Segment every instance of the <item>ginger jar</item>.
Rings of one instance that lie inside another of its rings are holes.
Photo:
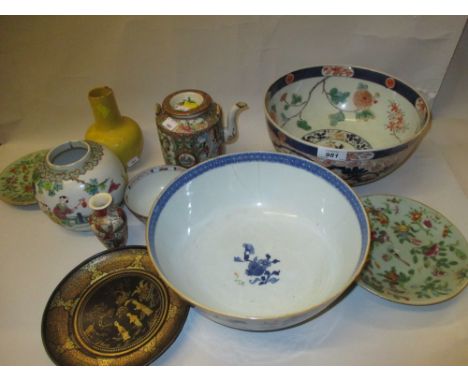
[[[116,205],[121,204],[128,179],[125,167],[114,153],[106,147],[95,142],[83,140],[85,141],[73,141],[62,144],[50,150],[43,161],[39,163],[34,175],[34,184],[35,196],[42,211],[54,222],[68,229],[78,231],[90,231],[90,226],[88,220],[93,211],[88,207],[88,199],[97,193],[104,192],[110,193]]]

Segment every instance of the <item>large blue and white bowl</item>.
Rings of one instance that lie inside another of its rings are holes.
[[[340,296],[353,282],[359,274],[367,256],[370,240],[368,219],[360,200],[347,184],[327,169],[310,161],[287,154],[254,152],[228,155],[209,160],[185,172],[165,189],[153,206],[147,224],[147,245],[159,275],[171,288],[212,320],[231,327],[248,330],[274,330],[292,326],[315,316]]]

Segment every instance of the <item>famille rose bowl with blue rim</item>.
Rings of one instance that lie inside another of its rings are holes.
[[[325,65],[297,70],[281,77],[270,86],[265,95],[265,111],[269,134],[274,146],[278,151],[302,156],[321,164],[334,172],[352,186],[356,186],[378,180],[398,168],[414,151],[430,127],[430,113],[427,103],[419,93],[403,82],[389,75],[368,69],[356,67]]]
[[[370,243],[370,233],[367,215],[358,197],[346,183],[330,171],[315,163],[299,157],[280,153],[254,152],[226,155],[204,162],[188,170],[168,185],[153,205],[147,224],[147,246],[159,274],[166,283],[182,297],[215,322],[234,328],[259,331],[277,330],[298,324],[318,314],[343,294],[358,276],[366,260]]]

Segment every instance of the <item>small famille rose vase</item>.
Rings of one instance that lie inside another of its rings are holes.
[[[237,114],[248,107],[245,102],[237,102],[232,108],[228,115],[226,127],[223,126],[222,110],[219,105],[212,101],[211,97],[203,91],[190,89],[178,91],[167,96],[161,105],[156,103],[156,122],[162,151],[166,164],[175,165],[188,168],[206,160],[225,153],[225,144],[233,141],[237,135]]]
[[[128,235],[127,218],[122,208],[112,204],[112,196],[108,193],[99,193],[89,198],[89,206],[93,211],[89,218],[91,229],[104,246],[109,249],[114,249],[122,247],[126,244]]]

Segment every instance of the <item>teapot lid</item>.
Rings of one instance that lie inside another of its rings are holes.
[[[188,89],[178,91],[166,96],[162,104],[162,107],[167,114],[176,117],[194,117],[203,113],[206,112],[212,103],[212,98],[206,93],[200,90]]]

